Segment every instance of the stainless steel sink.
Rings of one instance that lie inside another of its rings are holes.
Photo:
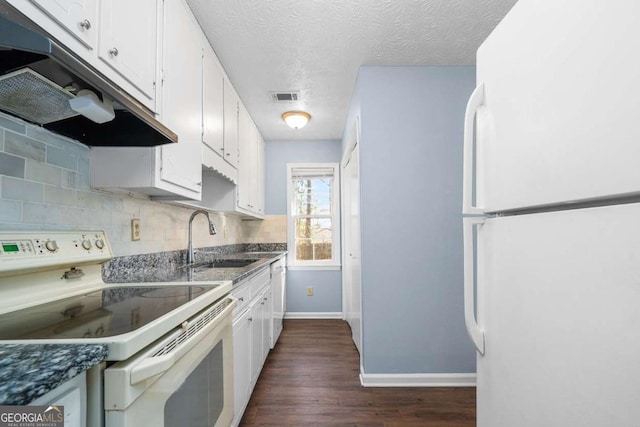
[[[217,268],[240,268],[245,267],[258,261],[261,259],[220,259],[214,261],[202,264],[197,264],[186,266],[184,267],[191,267],[195,271],[201,271],[206,269]]]
[[[247,266],[255,262],[259,261],[259,259],[223,259],[219,260],[215,260],[212,262],[203,265],[199,265],[199,267],[208,268],[239,268]]]

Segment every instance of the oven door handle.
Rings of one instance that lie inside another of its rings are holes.
[[[227,297],[232,300],[215,318],[195,332],[187,331],[191,327],[197,327],[197,320],[183,327],[183,331],[175,337],[185,334],[192,335],[176,346],[167,354],[156,356],[151,356],[144,359],[131,368],[130,375],[130,384],[134,385],[160,374],[170,369],[177,361],[226,318],[230,316],[233,309],[236,305],[236,299]],[[160,347],[164,347],[164,342]]]
[[[167,355],[163,356],[158,356],[144,360],[131,370],[130,384],[134,385],[139,383],[164,372],[170,369],[175,363],[178,360],[171,355]]]

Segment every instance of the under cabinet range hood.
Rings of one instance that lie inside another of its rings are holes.
[[[4,1],[0,1],[0,110],[91,146],[125,146],[148,147],[177,142],[178,136],[157,120],[154,113],[78,57],[53,40],[42,30]]]

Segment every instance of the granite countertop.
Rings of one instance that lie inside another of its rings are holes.
[[[108,353],[107,345],[95,344],[79,345],[81,344],[0,344],[0,405],[26,405],[79,374],[100,363],[105,359]]]
[[[205,250],[196,250],[194,266],[187,266],[182,262],[170,258],[165,260],[154,259],[137,259],[132,263],[130,259],[112,261],[102,276],[106,283],[130,283],[163,282],[218,281],[230,280],[235,284],[265,268],[278,259],[286,255],[287,251],[255,252],[243,252],[222,254]],[[220,259],[228,260],[247,259],[257,259],[257,261],[243,267],[206,268],[205,265]]]
[[[194,280],[200,281],[203,280],[231,280],[234,285],[239,282],[265,268],[269,267],[271,263],[285,256],[286,252],[246,252],[242,253],[228,255],[223,258],[228,259],[258,259],[260,260],[245,267],[233,268],[211,268],[202,270],[194,273]],[[206,264],[209,256],[203,256],[205,261],[198,260],[197,264]],[[200,254],[205,255],[204,251]]]

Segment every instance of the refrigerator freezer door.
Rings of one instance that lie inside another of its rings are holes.
[[[640,370],[640,203],[568,211],[487,219],[478,231],[478,322],[485,332],[485,356],[478,356],[477,373],[477,418],[479,427],[562,427],[573,426],[590,427],[639,425]]]
[[[572,201],[640,193],[640,128],[639,124],[640,104],[640,29],[640,2],[635,0],[595,1],[572,0],[520,0],[477,51],[477,85],[484,85],[484,102],[477,115],[478,145],[478,204],[489,212]]]

